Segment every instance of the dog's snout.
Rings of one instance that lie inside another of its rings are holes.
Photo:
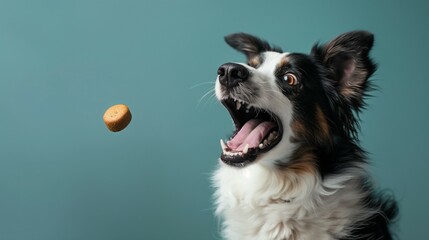
[[[222,65],[221,65],[218,70],[219,80],[220,84],[221,84],[226,87],[234,87],[238,85],[239,83],[247,80],[249,76],[249,72],[246,67],[243,66],[239,64],[233,63],[227,63]]]

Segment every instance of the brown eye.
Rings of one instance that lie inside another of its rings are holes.
[[[296,76],[290,73],[287,73],[283,76],[283,80],[287,82],[290,86],[296,86],[298,84],[298,80],[297,80]]]

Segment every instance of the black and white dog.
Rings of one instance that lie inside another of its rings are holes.
[[[225,39],[230,46],[246,55],[248,63],[227,63],[219,66],[215,89],[218,100],[227,108],[236,128],[228,141],[221,140],[222,151],[220,165],[213,178],[216,191],[217,214],[221,217],[223,225],[222,232],[225,238],[231,240],[277,240],[392,239],[389,229],[389,223],[396,215],[397,205],[391,197],[382,196],[374,190],[368,173],[365,151],[361,148],[357,137],[359,128],[358,113],[365,106],[364,99],[371,87],[368,79],[377,69],[369,55],[374,39],[371,33],[364,31],[355,31],[341,35],[324,45],[315,44],[309,55],[305,54],[285,52],[256,37],[242,33],[229,35]]]

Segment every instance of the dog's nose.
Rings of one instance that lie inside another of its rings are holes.
[[[239,83],[247,80],[249,76],[249,72],[246,67],[243,66],[239,64],[233,63],[227,63],[222,65],[221,65],[218,70],[219,80],[220,84],[224,85],[226,87],[234,87],[238,85]]]

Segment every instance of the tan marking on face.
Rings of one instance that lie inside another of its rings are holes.
[[[294,133],[294,139],[298,140],[303,138],[305,133],[305,129],[304,125],[299,121],[300,120],[294,119],[291,124],[291,128]]]
[[[325,115],[321,109],[320,106],[316,106],[316,111],[315,115],[319,124],[319,127],[321,135],[319,138],[323,138],[319,140],[322,140],[328,138],[329,134],[329,125]]]
[[[249,65],[253,67],[256,67],[260,65],[261,64],[260,57],[258,56],[256,56],[254,57],[250,59],[249,58],[248,65]]]
[[[287,57],[285,55],[279,62],[276,66],[276,69],[282,68],[284,66],[289,62]]]

